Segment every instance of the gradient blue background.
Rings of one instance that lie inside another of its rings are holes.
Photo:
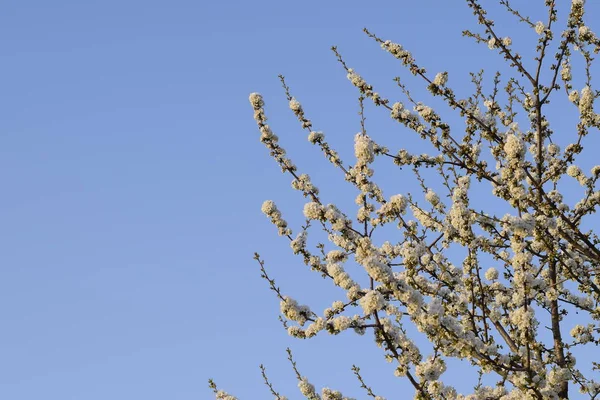
[[[316,384],[342,389],[346,395],[365,398],[349,369],[354,362],[363,368],[364,377],[380,395],[401,399],[409,384],[391,376],[392,367],[384,362],[370,335],[358,337],[351,333],[334,338],[324,335],[306,342],[288,338],[277,319],[278,302],[261,278],[251,254],[259,250],[282,290],[306,303],[312,295],[319,311],[343,295],[305,268],[259,210],[264,199],[275,199],[295,231],[301,222],[303,201],[261,146],[247,98],[252,91],[264,93],[271,125],[302,172],[311,172],[326,201],[351,205],[355,194],[309,143],[288,109],[276,75],[284,74],[318,130],[323,130],[345,161],[352,161],[352,138],[359,129],[356,94],[328,48],[336,44],[349,62],[387,97],[400,97],[390,78],[408,73],[360,31],[365,25],[381,36],[401,42],[433,73],[447,69],[462,95],[471,93],[467,71],[505,69],[500,56],[461,37],[461,29],[478,27],[464,2],[426,0],[415,2],[302,1],[214,2],[183,0],[56,1],[21,0],[3,2],[0,20],[0,43],[2,52],[0,146],[0,398],[9,400],[210,399],[206,379],[212,377],[225,389],[245,399],[270,398],[260,378],[259,363],[264,363],[278,389],[291,398],[300,398],[284,349],[292,346],[301,370]],[[368,130],[394,149],[416,137],[388,121],[385,111],[369,107]],[[502,22],[500,33],[512,36],[516,46],[532,47],[537,37],[526,30],[528,43],[518,43],[519,27],[493,4],[490,17]],[[446,373],[448,382],[468,391],[468,369],[461,365]],[[390,175],[391,193],[414,190],[414,184]],[[589,1],[588,21],[600,11],[599,5]],[[526,11],[539,12],[542,0],[529,5]],[[546,20],[543,12],[532,18]]]

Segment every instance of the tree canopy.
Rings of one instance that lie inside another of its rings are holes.
[[[506,0],[497,1],[516,22],[525,26],[536,41],[535,49],[522,55],[512,43],[521,40],[505,34],[510,27],[498,26],[478,0],[466,0],[478,25],[462,34],[499,55],[509,67],[502,73],[471,72],[474,91],[467,96],[454,86],[448,72],[430,73],[408,49],[365,28],[365,33],[425,86],[430,97],[416,96],[401,77],[394,80],[402,98],[392,99],[397,93],[372,86],[334,46],[332,50],[357,92],[360,127],[354,138],[354,161],[346,163],[310,118],[282,75],[280,79],[291,110],[312,143],[356,191],[356,210],[342,209],[334,199],[324,198],[310,176],[294,164],[268,122],[264,97],[254,92],[249,97],[262,142],[280,169],[292,178],[292,187],[304,195],[304,225],[292,229],[273,200],[264,201],[262,211],[307,267],[334,285],[340,298],[321,311],[302,304],[311,300],[309,291],[300,302],[288,296],[269,274],[265,260],[254,255],[263,277],[279,300],[283,324],[290,335],[303,340],[322,334],[337,335],[346,330],[373,336],[383,357],[395,366],[395,375],[411,383],[415,399],[541,399],[596,398],[600,395],[599,362],[576,359],[580,354],[597,354],[600,341],[600,245],[594,217],[600,201],[600,164],[584,168],[586,157],[594,159],[594,148],[584,150],[589,135],[599,135],[600,115],[593,110],[600,92],[593,87],[594,57],[600,50],[600,39],[584,21],[585,0],[562,2],[546,0],[544,16],[527,16]],[[407,146],[394,150],[368,133],[365,113],[372,104],[373,115],[387,114],[404,133],[405,141],[423,141],[431,153],[414,154]],[[374,164],[386,162],[411,172],[418,191],[386,193],[378,182]],[[470,393],[461,393],[444,377],[449,359],[466,360],[479,375]],[[289,349],[287,355],[297,376],[299,390],[306,399],[346,399],[343,388],[314,388],[309,371],[302,374]],[[357,366],[353,370],[366,396],[383,399],[363,378]],[[269,379],[263,367],[263,378],[275,399],[286,399]],[[569,130],[554,130],[567,115],[574,115],[575,123]],[[232,400],[232,396],[209,381],[217,399]],[[486,193],[473,200],[473,190]]]

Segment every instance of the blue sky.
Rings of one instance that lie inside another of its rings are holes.
[[[250,92],[263,92],[272,127],[302,171],[311,173],[328,200],[351,205],[354,194],[307,141],[288,109],[276,75],[283,74],[315,123],[350,162],[353,136],[359,130],[356,94],[328,48],[334,44],[357,70],[389,97],[399,95],[390,78],[407,73],[360,31],[366,26],[381,36],[401,42],[432,72],[447,70],[464,86],[468,81],[467,70],[504,68],[500,57],[460,36],[462,28],[475,28],[473,17],[464,3],[428,0],[414,2],[305,1],[301,2],[207,2],[187,0],[106,0],[101,2],[21,0],[5,2],[0,23],[0,41],[3,57],[0,135],[0,239],[2,243],[0,254],[0,398],[14,400],[95,399],[208,399],[207,378],[212,377],[224,388],[245,399],[268,397],[257,366],[263,362],[282,393],[299,399],[294,377],[286,360],[285,347],[294,349],[300,369],[318,384],[346,390],[346,394],[364,398],[349,368],[354,362],[362,368],[367,381],[390,398],[409,387],[392,376],[370,336],[319,337],[305,342],[289,339],[277,319],[278,302],[260,276],[252,255],[257,250],[284,291],[304,302],[312,294],[320,308],[341,295],[315,275],[308,273],[259,210],[264,199],[275,199],[293,228],[300,226],[303,199],[290,188],[290,178],[281,174],[260,143],[247,98]],[[367,128],[399,145],[406,140],[380,110],[369,109]],[[397,193],[411,189],[408,180],[387,180]],[[459,381],[463,372],[449,371],[448,378]],[[505,35],[515,36],[513,24],[506,24]],[[589,13],[599,13],[597,4],[591,4]],[[499,21],[511,21],[496,11]]]

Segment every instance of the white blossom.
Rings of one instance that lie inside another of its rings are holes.
[[[284,296],[280,303],[280,311],[288,320],[295,321],[302,325],[306,322],[308,317],[311,313],[310,309],[306,306],[297,304],[297,301],[287,296]]]
[[[365,315],[369,315],[376,311],[380,310],[385,307],[385,302],[380,292],[376,290],[369,290],[359,301]]]
[[[586,325],[588,326],[577,325],[571,329],[570,334],[574,339],[582,344],[588,343],[593,340],[593,336],[594,326],[593,324]]]
[[[253,107],[256,108],[260,108],[264,106],[264,102],[262,96],[258,93],[251,93],[249,96],[249,100]]]
[[[355,151],[355,155],[359,164],[364,165],[371,163],[374,159],[374,148],[373,143],[368,136],[361,133],[355,134],[355,145],[354,147]]]
[[[572,90],[569,94],[568,96],[569,100],[570,101],[574,103],[578,102],[579,98],[579,92],[575,90]]]
[[[294,98],[292,98],[289,103],[289,105],[290,109],[296,113],[297,113],[302,111],[302,107],[300,103]]]
[[[370,277],[376,281],[385,283],[390,282],[393,278],[393,274],[391,268],[387,265],[379,260],[375,256],[371,256],[366,258],[363,262],[365,268]]]
[[[493,267],[489,267],[485,273],[485,278],[488,280],[496,280],[498,277],[498,271]]]
[[[291,235],[291,230],[287,228],[287,222],[282,218],[281,213],[277,208],[274,202],[270,200],[266,200],[261,207],[261,211],[270,218],[272,223],[279,228],[278,229],[279,235]]]
[[[352,320],[351,318],[342,315],[335,318],[332,321],[334,329],[337,331],[343,331],[347,329],[351,326]]]
[[[222,390],[218,390],[216,394],[216,399],[219,400],[238,400],[237,397],[231,395]]]
[[[309,142],[313,143],[313,144],[324,139],[324,134],[321,132],[311,131],[308,137]]]
[[[538,35],[540,35],[544,32],[546,28],[544,23],[542,21],[538,21],[535,25],[535,30]]]
[[[297,254],[303,250],[304,250],[306,243],[306,231],[301,231],[294,240],[290,242],[290,244],[293,250],[294,254]]]
[[[316,202],[310,202],[305,204],[303,212],[304,216],[308,219],[313,220],[318,220],[322,218],[324,214],[324,210],[322,205]]]
[[[315,390],[315,386],[311,384],[306,377],[304,377],[299,381],[298,386],[301,392],[307,399],[311,400],[315,400],[320,399]]]
[[[561,78],[565,81],[570,81],[572,78],[570,64],[566,62],[563,62],[561,70]]]
[[[431,189],[428,189],[425,196],[426,200],[434,206],[436,206],[440,203],[440,199],[438,195]]]
[[[440,358],[430,358],[416,366],[416,374],[421,378],[428,381],[437,380],[446,369],[445,362]]]
[[[514,134],[508,134],[505,141],[504,150],[506,153],[508,159],[518,160],[522,158],[525,152],[525,148],[521,139]]]
[[[436,75],[433,82],[435,85],[442,86],[446,84],[448,79],[448,73],[446,72],[442,72],[437,74]]]
[[[592,109],[594,98],[593,94],[589,86],[587,86],[583,88],[581,92],[581,96],[579,102],[579,109],[581,114],[584,114],[591,111]]]
[[[590,32],[590,28],[587,26],[584,25],[580,26],[578,30],[579,34],[579,35],[583,37],[588,35]]]
[[[580,168],[578,166],[574,165],[570,165],[567,169],[567,174],[572,177],[575,177],[579,176],[582,172]]]

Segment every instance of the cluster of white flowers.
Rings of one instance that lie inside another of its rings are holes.
[[[360,305],[362,308],[365,315],[369,315],[384,308],[387,305],[382,295],[379,291],[375,290],[369,290],[359,301]]]
[[[531,308],[521,307],[516,307],[510,315],[510,322],[516,327],[519,332],[519,338],[522,343],[526,343],[527,342],[530,329],[534,327],[537,323],[534,312]]]
[[[529,213],[525,213],[520,216],[521,217],[506,215],[502,220],[507,222],[510,230],[516,235],[522,238],[532,235],[535,227],[535,220],[533,216]]]
[[[582,174],[582,173],[581,169],[577,166],[576,165],[572,165],[567,168],[567,174],[572,177],[576,177]]]
[[[264,101],[261,95],[257,93],[252,93],[249,98],[249,100],[254,110],[254,117],[261,133],[260,140],[270,151],[271,156],[273,157],[281,168],[283,172],[295,172],[297,168],[290,159],[286,157],[286,152],[278,143],[278,138],[272,131],[268,124],[266,124],[267,118],[264,109]]]
[[[314,144],[324,139],[324,135],[323,132],[317,131],[311,131],[308,137],[309,142],[313,143]]]
[[[306,203],[303,210],[303,213],[306,218],[310,220],[319,220],[323,218],[324,216],[324,207],[319,203],[313,201],[313,202]]]
[[[351,82],[357,88],[368,97],[373,96],[372,86],[367,83],[361,76],[352,69],[349,69],[348,72],[347,77]]]
[[[389,283],[394,280],[392,269],[388,265],[383,262],[379,260],[377,256],[369,256],[362,262],[364,267],[368,274],[371,278],[378,282],[385,283]]]
[[[561,77],[563,81],[567,82],[572,80],[571,67],[568,61],[563,61],[561,69]]]
[[[581,26],[580,26],[578,31],[580,38],[580,40],[585,40],[589,38],[589,37],[593,35],[593,33],[588,26],[583,25]]]
[[[283,300],[280,301],[280,311],[287,319],[298,322],[300,325],[304,325],[306,323],[307,319],[312,313],[308,306],[303,305],[299,305],[297,301],[287,296],[284,296]]]
[[[319,194],[319,190],[311,181],[310,177],[306,174],[302,174],[292,181],[292,187],[297,190],[302,191],[306,197],[310,194],[317,195]]]
[[[453,189],[452,198],[453,203],[447,215],[448,224],[447,224],[445,234],[446,238],[456,237],[461,244],[467,244],[472,238],[472,227],[475,217],[468,206],[468,192],[470,185],[470,181],[468,176],[460,177],[455,188]]]
[[[441,72],[437,74],[436,75],[433,82],[435,85],[442,86],[446,85],[446,84],[448,80],[448,73],[446,72]]]
[[[443,224],[433,216],[429,213],[412,204],[411,209],[414,216],[419,222],[424,227],[433,229],[435,231],[439,231],[443,230]]]
[[[358,132],[355,136],[355,145],[354,143],[355,156],[357,160],[357,164],[362,165],[366,165],[373,162],[375,157],[374,152],[374,146],[372,141],[369,136]]]
[[[579,100],[579,92],[576,90],[571,90],[573,91],[569,92],[568,99],[573,103],[577,103]]]
[[[230,395],[226,392],[222,390],[218,390],[216,394],[216,400],[238,400],[237,397]]]
[[[337,317],[332,320],[332,324],[333,328],[336,332],[341,332],[347,329],[351,326],[353,320],[350,318],[346,316],[342,315]]]
[[[344,262],[346,261],[348,257],[346,253],[342,251],[338,250],[332,250],[326,254],[326,260],[329,262]]]
[[[578,342],[582,344],[585,344],[594,340],[593,333],[596,328],[595,328],[594,324],[588,324],[587,326],[577,325],[570,331],[570,335]]]
[[[291,110],[292,110],[294,114],[302,124],[302,128],[306,128],[310,129],[312,126],[312,122],[305,117],[304,111],[299,101],[296,99],[292,97],[289,101],[289,106]]]
[[[331,277],[336,285],[347,291],[349,297],[350,297],[353,301],[358,294],[360,287],[357,283],[353,281],[349,274],[348,274],[340,263],[328,263],[326,267],[327,272]]]
[[[437,380],[446,370],[446,365],[443,359],[439,357],[429,357],[427,360],[421,363],[416,366],[416,373],[420,378],[424,380],[429,381]]]
[[[498,279],[499,274],[497,270],[493,267],[491,267],[487,269],[485,273],[485,278],[490,281]]]
[[[397,102],[393,104],[390,116],[395,120],[416,131],[421,132],[425,130],[425,127],[420,123],[418,115],[413,113],[408,109],[407,110],[401,102]]]
[[[291,229],[287,228],[287,223],[282,217],[281,212],[277,208],[275,204],[272,200],[266,200],[261,207],[261,211],[270,218],[272,223],[277,226],[279,235],[291,235],[292,233]]]
[[[569,18],[569,22],[571,26],[578,26],[583,24],[582,18],[584,14],[585,10],[584,11],[585,0],[572,0],[571,4],[571,8]]]
[[[326,329],[327,325],[326,321],[323,317],[318,317],[317,319],[310,324],[309,325],[304,332],[304,334],[306,338],[310,338],[315,336],[321,331]]]
[[[431,107],[423,105],[424,104],[419,103],[416,107],[415,105],[415,110],[423,119],[425,121],[429,123],[433,123],[438,120],[439,120],[439,117]]]
[[[589,86],[585,86],[581,91],[581,94],[579,99],[578,106],[580,113],[582,122],[588,125],[597,124],[595,125],[600,125],[600,115],[595,113],[594,112],[593,108],[595,96],[592,90]]]
[[[430,188],[429,188],[426,193],[425,198],[432,206],[437,207],[440,203],[440,199],[438,195]]]
[[[355,399],[344,397],[341,392],[327,388],[323,388],[322,391],[322,400],[355,400]]]
[[[380,216],[384,220],[394,220],[400,215],[405,213],[408,203],[405,197],[399,194],[391,197],[389,201],[385,203],[376,211]]]
[[[381,43],[381,47],[388,52],[398,59],[402,61],[404,65],[408,65],[413,64],[414,60],[410,52],[404,49],[401,44],[394,43],[388,40]]]
[[[316,392],[314,385],[310,383],[306,377],[302,377],[298,384],[300,391],[307,399],[312,400],[321,400],[319,396]]]
[[[585,86],[582,90],[579,105],[580,112],[583,114],[589,110],[593,107],[594,96],[589,86]]]
[[[259,93],[254,92],[249,95],[249,100],[254,109],[259,109],[263,107],[264,105],[264,101],[262,97]]]
[[[393,104],[391,113],[391,117],[398,120],[402,119],[406,119],[410,116],[410,111],[404,107],[403,103],[399,102],[397,102]]]
[[[502,386],[498,386],[494,387],[479,385],[476,389],[475,393],[471,395],[464,397],[464,400],[480,400],[491,399],[514,400],[520,400],[523,398],[523,394],[518,390],[515,391],[515,397],[508,397],[506,389]]]
[[[329,320],[335,316],[339,314],[344,311],[345,307],[344,303],[341,301],[337,300],[333,302],[331,307],[325,309],[323,315]]]
[[[524,157],[525,151],[525,147],[521,138],[516,135],[512,133],[507,134],[504,146],[504,150],[506,154],[509,161],[514,160],[520,160]]]
[[[290,245],[295,255],[296,254],[297,254],[304,250],[306,246],[306,242],[307,236],[306,231],[301,231],[297,236],[295,239],[290,242]]]
[[[329,204],[324,207],[324,218],[330,223],[333,230],[338,231],[344,234],[349,238],[353,239],[355,237],[355,233],[349,228],[352,224],[352,221],[350,220],[342,213],[339,210],[334,204]]]
[[[559,388],[563,382],[568,382],[572,375],[568,368],[554,367],[556,368],[551,369],[547,375],[547,382],[550,387],[554,389]]]
[[[545,24],[541,21],[538,21],[535,25],[535,27],[534,28],[537,34],[540,35],[544,32],[546,28]]]
[[[576,178],[581,185],[585,185],[588,181],[587,177],[585,175],[579,167],[575,165],[570,165],[567,169],[567,174],[571,177]]]
[[[292,111],[297,114],[303,112],[303,110],[301,104],[294,98],[292,98],[289,103],[289,106]]]

